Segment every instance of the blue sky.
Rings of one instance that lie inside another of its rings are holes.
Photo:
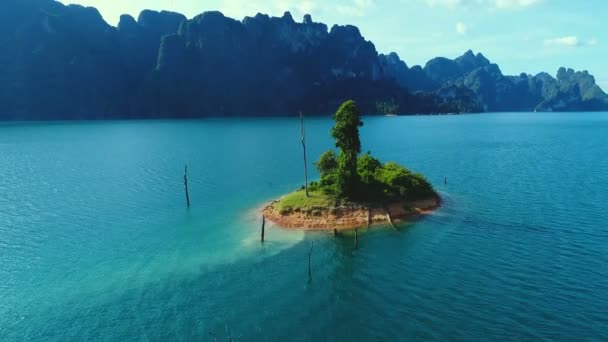
[[[457,57],[469,49],[482,53],[491,60],[499,64],[505,74],[533,73],[546,71],[553,75],[561,65],[579,70],[587,70],[594,75],[603,89],[608,90],[608,27],[604,24],[608,19],[608,1],[602,0],[573,1],[569,0],[81,0],[63,0],[63,2],[97,7],[108,23],[115,25],[121,13],[128,13],[136,17],[142,9],[169,10],[180,12],[190,18],[206,10],[220,10],[228,16],[239,19],[260,12],[278,16],[288,9],[296,20],[309,12],[314,20],[329,24],[352,24],[358,26],[366,39],[373,41],[380,53],[397,52],[408,65],[423,64],[429,59],[436,56]]]

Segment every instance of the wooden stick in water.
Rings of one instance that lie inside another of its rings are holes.
[[[308,268],[309,282],[312,282],[311,264],[311,257],[313,249],[314,244],[314,240],[312,243],[311,241],[311,247],[309,251],[308,258]]]
[[[265,216],[263,215],[262,217],[263,219],[261,233],[261,242],[264,243],[265,235]]]
[[[188,168],[186,164],[184,174],[184,181],[185,191],[187,206],[189,209],[190,205],[190,200],[188,186],[187,169]]]
[[[394,225],[394,224],[390,215],[388,208],[385,208],[386,212],[386,214],[387,220],[392,227],[396,229],[398,228]]]
[[[307,199],[309,196],[308,187],[307,166],[306,148],[305,141],[305,136],[304,121],[303,114],[300,110],[301,131],[301,140],[303,148],[304,171],[305,175],[305,192]]]

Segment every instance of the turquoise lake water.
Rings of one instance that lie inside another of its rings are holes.
[[[273,340],[608,340],[608,113],[550,114],[504,114],[456,116],[366,117],[361,133],[364,148],[384,161],[396,161],[425,174],[444,198],[444,206],[433,215],[398,229],[377,228],[359,233],[359,249],[354,248],[354,237],[267,228],[265,245],[258,243],[261,220],[256,208],[303,183],[298,119],[216,119],[193,121],[160,121],[0,124],[0,341],[45,340],[229,340],[256,341]],[[312,161],[330,146],[331,119],[307,119],[308,151]],[[182,175],[188,163],[192,208],[186,210]],[[313,240],[312,283],[308,283],[307,254]]]

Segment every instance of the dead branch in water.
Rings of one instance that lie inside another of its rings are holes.
[[[265,217],[263,214],[262,219],[263,219],[261,231],[261,242],[264,243],[265,235]]]
[[[394,224],[391,218],[388,208],[385,208],[387,220],[392,227],[396,229],[398,228],[394,225]]]
[[[308,267],[309,283],[312,282],[311,264],[311,257],[313,249],[314,243],[314,241],[312,241],[308,256]]]
[[[309,195],[308,188],[307,165],[306,149],[305,140],[305,136],[304,121],[303,114],[300,110],[301,131],[301,140],[303,148],[304,171],[305,175],[305,190],[306,196],[308,199]]]
[[[186,164],[184,174],[184,176],[185,195],[186,195],[187,206],[189,209],[190,205],[190,200],[188,187],[188,183],[187,172],[188,168]]]

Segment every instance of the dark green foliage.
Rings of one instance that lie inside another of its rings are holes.
[[[356,199],[363,200],[369,202],[387,202],[403,200],[414,200],[428,198],[434,196],[434,191],[432,187],[422,175],[413,172],[395,163],[390,162],[382,166],[379,161],[367,154],[359,158],[359,166],[358,170],[361,177],[361,185],[357,188]]]
[[[414,199],[426,197],[433,194],[433,190],[431,186],[421,174],[414,173],[395,163],[389,162],[376,172],[376,180],[385,186],[384,193],[392,197],[410,199]]]
[[[367,202],[386,202],[404,200],[413,200],[430,197],[434,195],[432,187],[422,175],[414,173],[394,163],[383,164],[368,152],[358,157],[361,147],[358,129],[362,124],[359,117],[359,113],[353,101],[346,101],[334,116],[336,124],[331,133],[336,141],[336,146],[340,148],[340,153],[338,157],[331,150],[324,153],[315,164],[321,174],[320,183],[312,182],[310,187],[315,191],[321,190],[326,194],[335,195],[338,200],[346,199]]]
[[[335,188],[337,176],[338,165],[338,161],[336,156],[333,150],[329,150],[322,154],[318,162],[315,163],[315,165],[319,171],[321,175],[321,179],[318,185],[326,193],[335,193]]]
[[[399,106],[393,97],[385,101],[383,101],[377,102],[376,106],[376,110],[378,114],[389,115],[395,115],[399,113]]]
[[[312,192],[317,191],[321,189],[319,182],[313,181],[312,180],[309,184],[309,191]]]
[[[381,162],[377,159],[371,156],[370,151],[360,157],[357,164],[357,171],[360,176],[361,181],[365,184],[371,184],[375,179],[375,175],[378,169],[380,169],[382,166]]]
[[[338,165],[337,159],[335,154],[333,150],[329,150],[322,154],[318,162],[315,163],[315,165],[321,174],[329,173],[333,172],[337,169]]]
[[[349,198],[354,197],[355,193],[355,189],[359,186],[359,176],[356,169],[357,163],[357,154],[350,152],[345,153],[340,153],[338,160],[338,169],[336,177],[336,190],[338,195]]]
[[[359,178],[357,171],[357,157],[361,149],[361,145],[359,135],[359,127],[363,126],[363,122],[360,119],[360,113],[354,101],[350,100],[342,104],[334,116],[335,126],[332,128],[331,135],[334,138],[336,147],[340,149],[340,153],[338,157],[338,165],[336,183],[338,194],[348,197],[354,195],[354,189],[358,186]]]
[[[335,170],[334,172],[324,173],[321,175],[320,184],[323,187],[333,187],[337,182],[337,173]]]
[[[336,123],[331,132],[331,136],[335,139],[335,145],[343,152],[360,154],[361,146],[359,135],[359,127],[363,126],[363,123],[360,119],[360,113],[354,101],[350,100],[344,102],[333,117]]]

